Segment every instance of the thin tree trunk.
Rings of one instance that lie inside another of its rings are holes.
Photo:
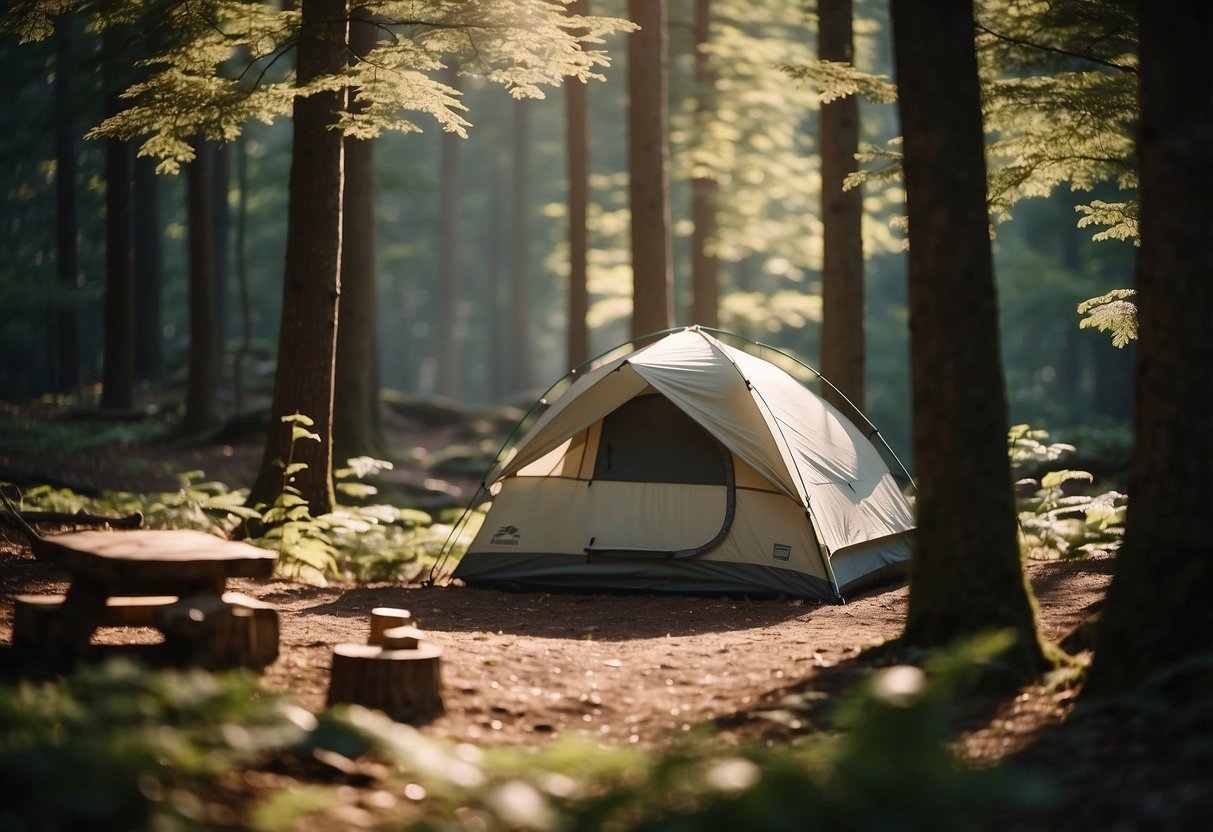
[[[75,123],[72,96],[75,15],[68,13],[61,16],[56,27],[56,69],[54,90],[56,109],[57,278],[60,294],[55,314],[55,387],[59,392],[74,393],[80,388],[80,362],[79,329],[75,308],[71,300],[76,295],[79,270],[78,231],[78,206],[76,192],[77,168],[76,145],[77,127]]]
[[[984,152],[971,2],[941,4],[927,0],[892,0],[892,15],[910,239],[908,266],[913,404],[913,437],[918,480],[917,545],[910,575],[910,606],[903,640],[913,646],[939,646],[985,630],[1005,628],[1016,634],[1016,645],[1007,658],[1008,671],[1018,681],[1039,671],[1045,664],[1018,550],[1016,515],[1006,444],[1008,422],[999,351],[997,309],[986,205]]]
[[[852,95],[821,105],[822,214],[824,229],[823,272],[823,312],[821,355],[821,371],[842,395],[827,386],[822,392],[825,399],[846,412],[850,411],[846,399],[862,411],[864,403],[865,335],[864,308],[864,270],[862,240],[862,195],[859,187],[844,192],[843,184],[847,175],[855,171],[859,136],[859,96]],[[838,62],[853,62],[852,0],[822,0],[819,4],[819,59]]]
[[[231,213],[228,199],[231,175],[231,145],[225,142],[208,142],[211,153],[210,188],[210,204],[213,254],[212,258],[214,290],[215,325],[219,366],[218,378],[222,377],[223,359],[229,334],[228,298],[229,294],[231,241],[230,237]]]
[[[135,159],[133,217],[134,234],[135,332],[135,372],[138,380],[157,383],[163,374],[162,339],[162,301],[163,263],[162,230],[160,226],[159,183],[155,172],[156,160],[146,157]]]
[[[103,387],[100,405],[103,409],[128,410],[134,406],[134,291],[132,237],[132,205],[133,151],[128,142],[108,138],[105,142],[106,201],[106,253],[105,330],[103,364]],[[124,80],[114,74],[106,80],[106,115],[117,113],[122,106],[118,95],[125,85]],[[104,49],[107,54],[117,55],[119,47],[120,30],[110,29],[106,35]]]
[[[460,229],[460,198],[459,175],[461,138],[456,133],[444,133],[441,137],[439,168],[440,231],[439,238],[440,318],[436,341],[437,372],[438,376],[436,388],[440,394],[453,398],[459,398],[462,391],[461,341],[460,334],[462,324],[460,312],[462,297],[459,259]],[[443,82],[455,89],[461,88],[457,68],[453,65],[447,71]]]
[[[507,327],[499,311],[506,307],[507,277],[505,266],[505,244],[503,230],[506,220],[503,214],[505,204],[504,169],[504,154],[499,146],[493,154],[491,187],[488,268],[488,312],[490,336],[490,353],[487,360],[490,371],[490,399],[497,404],[504,401],[508,393],[512,392],[512,364],[509,360],[509,340],[506,334]]]
[[[377,418],[380,402],[377,368],[377,359],[374,185],[374,141],[346,137],[345,142],[345,179],[344,192],[340,319],[337,341],[333,434],[334,452],[338,462],[359,456],[385,457],[388,448]],[[377,35],[377,28],[366,19],[365,12],[359,8],[350,19],[350,43],[352,60],[364,56],[373,48]],[[361,102],[352,101],[351,109],[364,107]]]
[[[190,330],[188,375],[184,418],[181,427],[183,434],[194,434],[212,427],[217,420],[215,400],[218,384],[218,349],[216,334],[216,315],[211,202],[212,186],[210,166],[213,150],[208,142],[199,140],[193,143],[196,156],[186,167],[188,230],[188,270]]]
[[[691,181],[691,209],[693,226],[692,243],[692,290],[691,323],[713,327],[718,325],[719,291],[719,262],[715,249],[718,225],[717,212],[718,184],[714,178],[700,175]],[[710,40],[711,0],[696,0],[694,22],[696,106],[696,120],[701,131],[715,115],[715,92],[716,74],[706,48]]]
[[[252,309],[249,283],[247,233],[249,211],[248,206],[248,156],[246,140],[243,134],[237,141],[237,177],[238,199],[236,218],[236,237],[234,247],[235,270],[240,314],[240,343],[233,357],[233,403],[237,414],[244,408],[244,375],[245,363],[252,349]]]
[[[247,503],[271,505],[282,492],[285,476],[280,464],[289,459],[308,466],[293,476],[293,482],[314,515],[327,514],[335,503],[332,479],[332,417],[342,238],[343,144],[341,133],[332,129],[346,98],[342,90],[295,98],[282,313],[271,417],[261,465]],[[345,63],[347,12],[345,0],[306,0],[302,4],[302,30],[298,47],[296,75],[300,86],[321,75],[340,73]],[[297,413],[310,418],[319,441],[301,439],[292,443],[292,426],[281,420]]]
[[[566,100],[566,146],[568,170],[568,197],[569,273],[567,361],[569,366],[576,367],[589,358],[589,338],[587,320],[589,303],[588,286],[588,245],[589,157],[590,152],[588,84],[567,78],[564,85]],[[570,14],[585,16],[590,14],[590,0],[575,0],[569,7]]]
[[[1213,251],[1207,239],[1213,216],[1208,196],[1213,185],[1213,109],[1213,77],[1208,73],[1206,51],[1213,38],[1213,16],[1204,2],[1143,3],[1140,22],[1141,114],[1138,143],[1141,166],[1141,245],[1136,275],[1139,328],[1135,373],[1135,445],[1130,470],[1126,533],[1097,634],[1096,651],[1084,697],[1121,694],[1154,683],[1151,693],[1183,709],[1207,697],[1213,674],[1206,657],[1213,651],[1213,609],[1206,591],[1213,582],[1213,538],[1207,516],[1213,501],[1213,427],[1207,410],[1213,383],[1213,342],[1208,331],[1213,302],[1209,276],[1213,271]],[[1158,672],[1171,667],[1164,685]]]
[[[629,107],[628,116],[629,184],[633,278],[633,307],[631,334],[633,338],[652,332],[669,328],[672,324],[673,282],[670,223],[667,94],[668,85],[666,15],[666,0],[628,0],[628,17],[642,28],[628,35],[628,60],[627,83]]]
[[[511,360],[511,394],[529,390],[532,385],[530,351],[530,288],[531,178],[530,135],[531,103],[526,101],[514,102],[513,171],[513,251],[510,286]]]

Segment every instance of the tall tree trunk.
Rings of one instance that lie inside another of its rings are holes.
[[[504,155],[502,148],[498,145],[493,154],[491,187],[488,265],[488,307],[490,351],[487,360],[489,369],[490,399],[496,403],[501,403],[512,390],[512,363],[509,359],[509,339],[507,335],[508,324],[498,312],[506,306],[505,298],[508,285],[505,263],[506,251],[503,229],[506,223],[504,213],[506,209]]]
[[[1213,389],[1213,341],[1208,332],[1213,303],[1209,277],[1213,270],[1213,251],[1207,239],[1213,216],[1208,196],[1213,185],[1213,109],[1213,77],[1208,73],[1206,51],[1213,38],[1213,11],[1205,3],[1187,2],[1142,4],[1140,12],[1140,74],[1141,243],[1136,276],[1139,328],[1135,373],[1135,445],[1130,470],[1126,532],[1097,634],[1095,656],[1085,696],[1124,693],[1157,679],[1159,670],[1213,650],[1213,607],[1205,595],[1213,580],[1213,538],[1207,516],[1213,501],[1213,427],[1207,410],[1209,391]],[[1207,660],[1152,690],[1183,706],[1207,697],[1213,674]]]
[[[345,178],[344,191],[340,318],[337,340],[333,434],[334,454],[339,462],[358,456],[381,458],[387,455],[387,444],[379,423],[378,344],[376,321],[374,142],[347,137],[345,141]],[[349,34],[352,60],[365,56],[374,46],[378,31],[363,9],[356,9],[351,19]],[[349,103],[351,110],[366,106],[356,100]]]
[[[530,139],[531,102],[519,101],[514,103],[513,170],[513,241],[510,292],[511,393],[526,391],[532,387],[529,326],[530,320],[530,294],[531,172]]]
[[[283,302],[271,418],[260,468],[247,503],[271,505],[284,489],[282,463],[289,459],[308,466],[292,478],[314,515],[328,513],[335,502],[332,480],[332,417],[342,238],[343,144],[341,133],[331,128],[343,107],[345,95],[341,90],[297,97],[294,102],[292,158],[288,190],[289,196]],[[304,0],[296,72],[300,86],[321,75],[340,73],[345,63],[347,13],[345,0]],[[292,443],[292,425],[281,420],[298,412],[312,420],[320,441],[304,439]]]
[[[79,329],[75,307],[71,299],[76,295],[79,270],[78,227],[76,133],[72,95],[75,15],[67,12],[60,19],[56,27],[55,88],[56,124],[57,277],[61,295],[55,313],[56,346],[55,351],[55,387],[59,392],[74,393],[80,388],[80,362]]]
[[[673,278],[670,223],[667,89],[668,85],[666,15],[666,0],[628,0],[628,15],[641,29],[628,35],[628,59],[627,82],[629,107],[628,114],[629,187],[633,276],[633,307],[631,334],[633,338],[670,327],[673,320]]]
[[[134,234],[135,334],[135,372],[138,380],[158,383],[163,373],[162,324],[163,247],[160,223],[159,184],[155,171],[156,161],[148,157],[135,159],[133,217]]]
[[[903,641],[911,645],[936,646],[988,629],[1007,628],[1016,634],[1016,646],[1007,657],[1009,670],[1020,679],[1039,671],[1045,664],[1018,549],[1016,515],[1007,451],[1007,408],[999,353],[997,309],[986,204],[984,150],[971,2],[939,3],[932,0],[894,0],[891,5],[910,239],[908,267],[913,405],[913,441],[918,472],[917,545],[910,575],[910,607]]]
[[[106,283],[104,309],[105,323],[103,366],[103,387],[100,405],[104,409],[127,410],[134,406],[134,291],[132,237],[132,205],[133,151],[128,142],[108,138],[105,142],[106,206]],[[112,70],[106,81],[106,115],[113,115],[121,109],[119,94],[125,86],[125,80]],[[117,27],[107,31],[103,48],[108,56],[107,66],[116,66],[122,35]]]
[[[698,176],[691,180],[691,210],[693,226],[692,245],[692,290],[691,323],[714,327],[718,325],[719,291],[719,262],[715,249],[718,224],[717,217],[718,182],[709,176]],[[696,98],[695,102],[697,123],[701,131],[715,115],[715,92],[716,74],[706,47],[710,41],[711,0],[696,0],[694,24]]]
[[[221,379],[224,358],[229,331],[228,298],[229,294],[231,241],[230,236],[231,212],[228,198],[231,178],[231,145],[226,142],[208,142],[210,153],[210,201],[215,320],[215,327],[219,365],[217,377]]]
[[[589,161],[590,156],[588,84],[570,78],[565,80],[566,112],[566,145],[568,172],[568,196],[569,272],[567,362],[570,367],[576,367],[589,358],[589,339],[587,319],[589,305],[588,282],[588,243]],[[585,16],[590,14],[590,0],[575,0],[569,7],[570,14]]]
[[[180,430],[186,434],[194,434],[212,427],[217,421],[215,401],[218,385],[218,347],[216,333],[216,315],[211,202],[212,186],[210,166],[212,159],[212,146],[204,140],[196,140],[193,144],[196,156],[186,167],[188,231],[188,281],[190,332],[188,374],[184,416]]]
[[[246,139],[243,135],[237,140],[237,181],[238,197],[235,228],[234,258],[240,316],[240,341],[233,358],[233,403],[236,411],[240,412],[244,405],[244,366],[252,348],[252,309],[248,270],[248,256],[247,233],[249,212],[248,207],[248,155]]]
[[[436,344],[437,372],[438,376],[436,388],[440,394],[458,399],[462,393],[461,330],[462,324],[460,310],[462,298],[459,253],[461,232],[460,221],[459,153],[462,140],[456,133],[445,132],[441,138],[439,168],[439,204],[440,224],[439,247],[440,311]],[[461,88],[456,66],[452,65],[447,71],[443,82],[455,89]]]
[[[822,373],[842,395],[828,386],[822,391],[824,398],[845,412],[850,412],[846,399],[862,411],[864,403],[865,337],[864,304],[864,268],[862,242],[862,196],[859,187],[844,192],[843,184],[847,175],[855,171],[859,136],[859,96],[851,95],[821,105],[822,214],[824,235],[822,284],[823,288],[823,316],[820,358]],[[853,59],[852,0],[821,0],[818,7],[819,22],[818,51],[820,60],[851,63]]]

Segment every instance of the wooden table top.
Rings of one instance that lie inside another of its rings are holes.
[[[228,540],[196,530],[171,530],[140,530],[118,531],[94,530],[75,532],[41,538],[37,546],[39,556],[72,573],[105,580],[118,580],[124,578],[185,580],[232,577],[265,578],[271,577],[278,553],[241,542]]]

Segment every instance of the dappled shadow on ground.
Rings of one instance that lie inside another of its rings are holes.
[[[455,586],[406,588],[393,586],[349,589],[301,610],[310,614],[363,617],[376,607],[401,607],[409,610],[421,626],[434,633],[465,633],[488,632],[532,637],[586,639],[609,641],[743,631],[774,626],[810,612],[817,605],[794,599],[761,599],[642,594],[588,594],[502,591]]]

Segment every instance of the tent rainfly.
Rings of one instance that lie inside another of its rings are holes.
[[[709,331],[693,327],[672,332],[625,355],[574,374],[573,381],[484,479],[493,501],[480,530],[452,575],[469,584],[521,589],[632,590],[687,593],[783,594],[835,602],[862,586],[903,574],[911,554],[912,510],[875,443],[838,410],[774,364],[722,342]]]

